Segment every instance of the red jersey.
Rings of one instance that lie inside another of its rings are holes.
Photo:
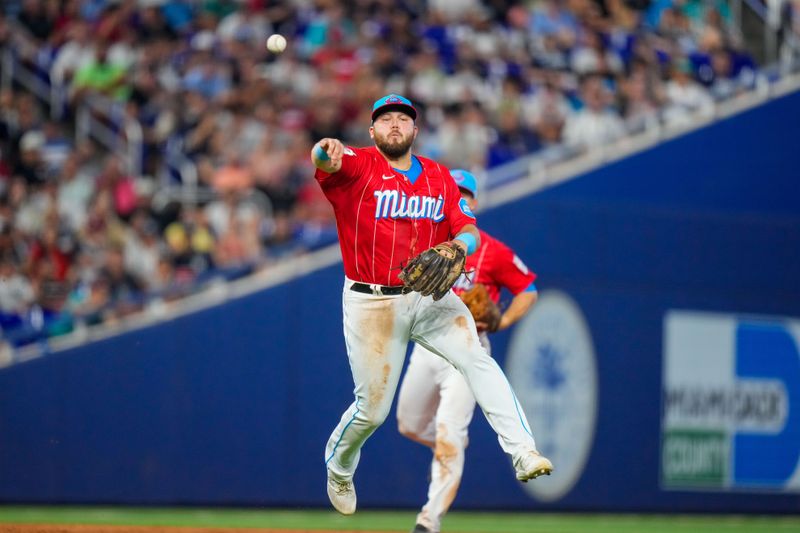
[[[466,225],[476,222],[447,168],[429,159],[417,156],[423,170],[413,184],[400,172],[395,171],[375,147],[363,148],[345,147],[341,169],[332,175],[318,169],[314,175],[334,209],[345,273],[349,279],[366,283],[394,286],[403,285],[398,276],[401,266],[424,250],[454,237]]]
[[[467,290],[477,283],[485,284],[492,300],[498,303],[503,286],[515,296],[527,289],[537,277],[508,246],[484,232],[480,231],[481,245],[475,252],[467,257],[465,271],[469,274],[460,276],[453,288],[458,295]]]

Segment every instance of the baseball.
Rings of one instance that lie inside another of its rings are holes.
[[[284,51],[287,45],[287,41],[285,37],[279,34],[273,34],[266,40],[266,45],[268,50],[274,53],[280,53]]]

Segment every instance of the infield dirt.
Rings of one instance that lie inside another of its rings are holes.
[[[276,529],[262,528],[207,528],[160,526],[127,526],[63,524],[0,524],[0,533],[388,533],[386,532],[378,532],[343,530]]]

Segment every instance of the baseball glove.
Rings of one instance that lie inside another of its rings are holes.
[[[498,307],[492,300],[485,285],[481,284],[475,284],[472,288],[461,294],[461,298],[471,313],[476,323],[482,324],[488,332],[492,332],[496,331],[499,325],[501,318],[501,313]]]
[[[419,292],[424,296],[432,295],[434,300],[439,300],[447,293],[464,270],[466,255],[462,248],[450,240],[428,249],[411,259],[398,276],[408,289]]]

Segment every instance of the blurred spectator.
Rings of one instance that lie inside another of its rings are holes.
[[[127,82],[127,70],[125,65],[112,63],[108,55],[109,49],[109,43],[105,41],[99,41],[95,44],[93,58],[78,69],[75,74],[72,81],[72,103],[78,103],[91,94],[96,94],[119,100],[125,100],[130,94],[130,87]]]
[[[25,135],[36,131],[41,134],[40,128],[42,124],[42,114],[41,109],[32,95],[23,93],[22,94],[6,93],[0,102],[11,107],[2,114],[8,129],[9,135],[8,141],[10,161],[14,166],[19,164],[21,153],[20,143]],[[37,150],[41,148],[40,135],[31,136],[30,147]],[[33,142],[34,137],[37,141]]]
[[[76,20],[70,24],[66,33],[66,43],[59,48],[56,54],[50,70],[51,79],[56,83],[61,84],[70,83],[75,73],[84,67],[90,65],[95,59],[95,43],[93,39],[90,26],[86,21]]]
[[[245,219],[237,217],[235,213],[230,212],[226,231],[220,237],[214,249],[214,265],[222,269],[255,264],[262,255],[261,246],[257,230],[259,222],[256,217]]]
[[[59,173],[65,161],[69,156],[73,149],[71,140],[67,138],[59,124],[52,120],[48,120],[44,122],[42,130],[43,138],[43,142],[40,151],[41,158],[48,176],[52,176]]]
[[[483,8],[478,0],[428,0],[431,8],[442,15],[446,21],[454,22],[461,19],[467,14]]]
[[[102,283],[108,283],[108,303],[109,307],[104,318],[108,320],[122,317],[142,309],[143,305],[143,294],[145,287],[141,280],[134,276],[125,266],[123,249],[115,245],[109,249],[106,255],[105,266],[101,269],[98,280]]]
[[[565,0],[543,0],[534,11],[531,20],[531,33],[535,39],[543,39],[552,37],[559,48],[571,48],[576,40],[579,27],[578,22],[573,14],[565,8]]]
[[[273,32],[273,28],[265,12],[260,7],[259,2],[251,1],[241,2],[242,8],[230,12],[221,19],[216,30],[217,36],[224,41],[244,41],[253,46],[262,46],[268,36]]]
[[[106,312],[110,303],[110,286],[108,280],[104,277],[98,277],[90,281],[77,283],[67,298],[65,309],[78,327],[101,324],[106,318]]]
[[[780,14],[780,30],[778,35],[780,43],[780,58],[783,67],[790,69],[795,66],[800,62],[800,0],[790,0],[783,3],[783,8]]]
[[[67,281],[72,261],[72,256],[74,245],[67,235],[59,235],[58,228],[48,224],[42,232],[41,238],[34,241],[31,247],[29,261],[25,268],[28,272],[39,272],[43,266],[47,266],[47,274],[57,281],[62,282]]]
[[[538,48],[533,54],[539,67],[554,70],[561,70],[569,68],[569,49],[560,45],[557,36],[553,35],[546,35],[541,38],[541,43]]]
[[[755,78],[755,71],[747,65],[739,65],[736,73],[737,65],[734,64],[734,54],[726,49],[718,49],[711,52],[708,80],[710,92],[715,100],[724,100],[738,95],[754,86]]]
[[[312,250],[324,245],[336,242],[337,237],[333,209],[317,184],[309,181],[300,189],[295,214],[297,224],[294,230],[297,236],[298,244],[306,250]],[[281,243],[281,236],[291,228],[278,225],[270,237],[273,242]],[[283,252],[294,251],[292,246],[285,247]],[[277,218],[276,223],[280,224],[281,219]],[[288,234],[285,239],[288,240]]]
[[[520,115],[515,109],[508,108],[501,111],[495,140],[489,148],[488,163],[489,168],[503,164],[533,153],[540,148],[540,143],[536,134],[524,124]]]
[[[60,183],[58,191],[58,210],[60,215],[72,231],[78,232],[84,225],[87,217],[87,209],[91,198],[95,191],[95,180],[87,172],[80,172],[78,154],[72,153],[65,160],[60,172]]]
[[[145,42],[152,42],[162,40],[173,40],[177,37],[177,33],[167,22],[163,16],[161,6],[152,2],[140,2],[142,7],[137,14],[137,29],[141,40]]]
[[[128,175],[124,172],[124,166],[121,158],[115,155],[111,155],[106,158],[102,172],[96,179],[97,191],[108,191],[113,201],[114,209],[118,217],[124,221],[128,221],[138,204],[138,199],[135,180],[132,176]]]
[[[683,54],[689,54],[695,52],[697,45],[696,40],[692,30],[691,23],[684,13],[675,7],[668,7],[662,12],[658,26],[658,33],[676,44],[679,50]]]
[[[147,288],[151,290],[155,288],[152,284],[158,274],[158,264],[163,251],[159,238],[157,223],[144,210],[139,210],[131,217],[130,228],[126,235],[123,251],[124,261],[124,266],[135,278],[143,281]]]
[[[581,86],[581,98],[583,106],[580,110],[568,117],[563,134],[565,142],[572,146],[584,149],[589,149],[608,144],[617,140],[625,134],[624,126],[618,115],[609,107],[611,103],[611,96],[600,77],[590,76],[584,80]]]
[[[620,92],[622,109],[622,115],[628,131],[633,132],[640,132],[646,129],[657,126],[659,122],[659,102],[663,97],[663,91],[660,81],[654,75],[652,70],[648,69],[646,63],[640,62],[635,62],[632,67],[630,76],[621,82]]]
[[[7,329],[21,325],[23,318],[34,301],[34,290],[28,278],[21,271],[11,255],[4,253],[0,258],[0,295],[0,329]]]
[[[165,240],[167,247],[166,251],[171,259],[176,271],[176,278],[181,281],[195,280],[213,267],[213,251],[218,233],[212,227],[206,214],[194,206],[184,204],[180,211],[179,218],[167,226],[164,231]]]
[[[231,85],[229,68],[223,63],[216,61],[209,55],[205,53],[202,53],[194,56],[191,60],[191,64],[182,80],[182,85],[184,89],[198,93],[206,99],[211,101],[221,99],[229,90]]]
[[[705,117],[710,117],[714,111],[714,105],[713,100],[706,90],[691,77],[693,72],[690,62],[686,59],[679,59],[674,62],[671,68],[670,80],[666,83],[665,92],[668,104],[664,112],[664,118],[668,124],[675,125],[688,123],[694,115]]]
[[[527,123],[542,135],[542,129],[554,124],[563,124],[570,111],[569,103],[560,88],[559,76],[551,74],[545,78],[544,82],[534,88],[532,94],[525,96],[522,105],[522,111]],[[557,142],[560,138],[560,133],[555,135],[549,134],[545,135],[550,142]]]
[[[441,151],[441,162],[447,166],[464,168],[485,167],[487,151],[490,141],[491,133],[487,126],[484,113],[476,103],[470,103],[465,105],[451,105],[445,111],[445,119],[439,129],[439,144]]]
[[[234,149],[227,149],[230,151],[226,154],[226,161],[216,171],[213,176],[213,186],[215,190],[219,192],[232,191],[247,191],[253,184],[253,176],[250,167],[244,164],[239,154],[232,151]],[[220,142],[224,142],[222,137],[220,137]]]
[[[44,160],[42,156],[42,150],[46,140],[44,134],[38,130],[29,130],[20,138],[19,145],[19,158],[14,173],[24,178],[25,182],[30,186],[36,186],[44,184],[47,178],[47,168]]]
[[[8,185],[11,175],[12,169],[8,161],[4,156],[2,148],[0,148],[0,197],[7,191]]]
[[[580,75],[592,73],[607,75],[619,74],[623,68],[623,62],[619,55],[612,48],[607,50],[599,33],[591,31],[587,31],[582,34],[579,44],[574,50],[571,57],[571,70]]]
[[[44,0],[23,0],[20,12],[17,19],[20,24],[33,39],[40,42],[47,40],[51,33],[55,21],[53,17],[53,13],[46,10],[46,5]]]

